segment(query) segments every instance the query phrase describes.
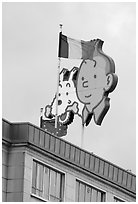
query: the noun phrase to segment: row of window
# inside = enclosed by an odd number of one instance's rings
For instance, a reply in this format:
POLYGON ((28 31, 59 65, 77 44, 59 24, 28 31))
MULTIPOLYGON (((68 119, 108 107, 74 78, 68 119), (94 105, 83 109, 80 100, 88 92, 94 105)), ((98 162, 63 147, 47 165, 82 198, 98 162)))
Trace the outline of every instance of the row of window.
MULTIPOLYGON (((65 176, 64 174, 49 167, 34 160, 33 163, 33 167, 32 186, 32 193, 37 196, 43 198, 41 199, 48 200, 54 202, 62 202, 63 200, 64 194, 65 176)), ((104 192, 89 185, 81 181, 77 180, 76 181, 76 188, 75 201, 78 202, 105 202, 105 196, 106 196, 105 192, 104 192)), ((123 202, 122 200, 117 198, 118 197, 114 197, 114 202, 123 202)))
POLYGON ((62 201, 63 196, 64 184, 64 176, 63 174, 56 171, 46 166, 35 161, 33 163, 33 171, 32 188, 32 193, 41 197, 47 200, 58 202, 62 201))
POLYGON ((82 182, 78 180, 76 180, 76 196, 75 201, 80 202, 104 202, 105 200, 105 192, 100 191, 100 190, 93 187, 82 182))

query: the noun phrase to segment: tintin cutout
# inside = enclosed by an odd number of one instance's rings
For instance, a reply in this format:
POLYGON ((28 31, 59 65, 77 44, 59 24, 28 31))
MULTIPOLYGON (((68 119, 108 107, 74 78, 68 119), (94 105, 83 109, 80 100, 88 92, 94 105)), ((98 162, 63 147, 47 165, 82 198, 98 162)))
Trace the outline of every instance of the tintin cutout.
MULTIPOLYGON (((58 122, 63 125, 68 125, 73 122, 74 116, 76 113, 82 120, 82 124, 87 126, 90 122, 93 117, 96 124, 101 126, 104 117, 109 109, 110 105, 110 98, 108 97, 109 93, 113 91, 117 84, 118 79, 115 73, 115 68, 114 61, 102 51, 103 40, 95 40, 95 45, 94 50, 91 57, 87 60, 83 60, 79 68, 75 67, 70 70, 63 68, 60 73, 59 89, 58 104, 58 122)), ((56 98, 55 96, 51 104, 52 105, 47 105, 44 112, 45 118, 49 118, 50 120, 55 118, 56 108, 56 98)))
POLYGON ((97 125, 101 125, 102 121, 110 106, 108 95, 108 94, 114 90, 117 84, 117 76, 114 74, 115 70, 115 66, 113 60, 102 52, 102 47, 103 41, 99 40, 97 40, 93 57, 93 60, 84 60, 82 63, 78 72, 76 87, 76 93, 78 98, 80 102, 84 104, 84 107, 82 111, 82 124, 88 125, 91 120, 92 116, 94 116, 94 120, 97 125))

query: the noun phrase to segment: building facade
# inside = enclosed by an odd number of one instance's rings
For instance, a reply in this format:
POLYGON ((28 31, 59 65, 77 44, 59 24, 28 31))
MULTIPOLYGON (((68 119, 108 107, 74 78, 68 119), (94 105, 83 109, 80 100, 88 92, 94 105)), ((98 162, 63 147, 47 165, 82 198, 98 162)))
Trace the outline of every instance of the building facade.
POLYGON ((36 126, 29 123, 11 123, 3 119, 2 124, 2 179, 3 183, 2 188, 2 200, 5 202, 42 202, 46 201, 59 202, 136 202, 136 176, 133 174, 95 155, 51 134, 36 126))

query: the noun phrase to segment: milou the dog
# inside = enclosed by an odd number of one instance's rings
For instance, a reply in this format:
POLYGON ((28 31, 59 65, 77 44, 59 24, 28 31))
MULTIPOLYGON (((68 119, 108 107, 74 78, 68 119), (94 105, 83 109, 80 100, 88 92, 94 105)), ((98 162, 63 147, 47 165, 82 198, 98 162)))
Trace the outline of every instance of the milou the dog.
MULTIPOLYGON (((60 73, 59 87, 58 102, 58 120, 61 124, 68 125, 72 122, 74 118, 74 114, 76 114, 80 116, 81 118, 83 108, 84 106, 78 99, 76 93, 76 81, 78 70, 78 68, 77 67, 73 67, 70 71, 64 68, 62 70, 60 73)), ((52 119, 55 118, 56 112, 56 96, 55 96, 51 104, 46 106, 44 114, 46 118, 52 119)))

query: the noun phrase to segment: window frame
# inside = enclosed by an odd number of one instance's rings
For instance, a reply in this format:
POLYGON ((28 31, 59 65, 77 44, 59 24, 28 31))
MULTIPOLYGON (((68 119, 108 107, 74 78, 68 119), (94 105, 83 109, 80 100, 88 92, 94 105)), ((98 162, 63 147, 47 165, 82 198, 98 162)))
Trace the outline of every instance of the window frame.
POLYGON ((81 178, 77 177, 75 177, 75 180, 79 180, 80 181, 93 187, 103 192, 103 193, 107 193, 107 191, 102 189, 102 188, 99 187, 81 178))
MULTIPOLYGON (((113 199, 115 199, 115 198, 122 201, 119 202, 123 201, 121 202, 127 202, 127 201, 118 196, 114 195, 113 194, 113 199)), ((114 200, 114 202, 115 202, 115 201, 114 200)))
MULTIPOLYGON (((102 192, 105 193, 105 201, 103 202, 106 202, 107 195, 107 191, 102 189, 103 188, 100 188, 94 185, 89 182, 88 182, 85 180, 77 177, 75 178, 76 182, 78 181, 87 185, 102 192)), ((74 201, 77 202, 79 201, 74 201)), ((76 190, 76 188, 74 189, 76 190)), ((76 191, 75 192, 76 195, 76 191)), ((75 184, 76 186, 76 183, 75 184)))
POLYGON ((30 188, 31 192, 30 193, 32 197, 35 197, 40 200, 49 202, 53 202, 54 201, 50 201, 50 194, 48 199, 47 199, 40 196, 32 192, 33 176, 33 163, 34 161, 40 164, 41 165, 42 165, 50 169, 51 170, 52 170, 60 174, 64 177, 64 181, 62 181, 63 189, 63 196, 62 200, 58 201, 61 202, 65 202, 65 194, 66 178, 66 172, 56 167, 52 166, 52 165, 41 160, 34 157, 32 157, 32 164, 31 179, 31 190, 30 188))

